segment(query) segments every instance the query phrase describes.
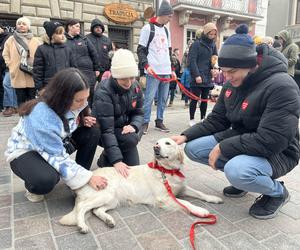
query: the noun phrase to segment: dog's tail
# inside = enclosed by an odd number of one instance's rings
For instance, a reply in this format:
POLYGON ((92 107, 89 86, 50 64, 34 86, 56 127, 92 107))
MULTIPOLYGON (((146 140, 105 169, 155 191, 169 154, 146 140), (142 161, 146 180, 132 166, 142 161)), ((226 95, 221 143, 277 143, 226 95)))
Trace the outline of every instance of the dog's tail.
POLYGON ((72 226, 77 225, 77 215, 75 207, 74 208, 70 213, 69 213, 63 216, 59 221, 60 224, 65 225, 72 226))

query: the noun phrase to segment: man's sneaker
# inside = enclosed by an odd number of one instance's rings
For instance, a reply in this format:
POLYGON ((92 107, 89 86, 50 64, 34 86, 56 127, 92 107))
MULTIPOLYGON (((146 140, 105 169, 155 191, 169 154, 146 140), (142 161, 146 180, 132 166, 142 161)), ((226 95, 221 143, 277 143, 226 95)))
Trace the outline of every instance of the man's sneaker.
POLYGON ((196 123, 194 119, 191 119, 189 122, 189 126, 191 127, 195 125, 196 123))
POLYGON ((282 207, 283 206, 290 200, 290 196, 288 191, 284 185, 283 186, 283 182, 281 182, 281 183, 283 187, 283 195, 279 197, 273 197, 266 195, 261 195, 257 198, 256 199, 254 203, 250 208, 249 210, 249 214, 255 218, 260 219, 270 219, 275 217, 279 212, 282 207))
POLYGON ((149 123, 144 123, 142 126, 142 132, 145 136, 147 134, 149 126, 149 123))
POLYGON ((247 191, 245 191, 238 189, 233 186, 228 186, 223 189, 223 192, 224 196, 230 197, 233 198, 239 198, 245 196, 247 193, 247 191))
POLYGON ((2 113, 3 116, 8 117, 9 117, 15 114, 15 109, 12 107, 9 107, 5 108, 5 109, 2 113))
POLYGON ((34 203, 39 202, 44 200, 44 195, 42 195, 34 194, 30 192, 27 190, 26 189, 25 196, 29 201, 34 202, 34 203))
POLYGON ((160 131, 168 133, 169 132, 171 131, 164 125, 162 120, 157 119, 156 121, 155 119, 155 125, 156 123, 155 128, 156 130, 160 130, 160 131))

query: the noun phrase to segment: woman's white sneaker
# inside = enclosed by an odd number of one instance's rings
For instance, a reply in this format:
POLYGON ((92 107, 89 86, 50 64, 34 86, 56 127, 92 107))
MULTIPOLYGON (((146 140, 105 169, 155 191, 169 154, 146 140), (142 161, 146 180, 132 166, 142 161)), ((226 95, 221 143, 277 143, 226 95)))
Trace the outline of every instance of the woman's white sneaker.
POLYGON ((193 119, 189 121, 189 126, 191 127, 195 125, 196 123, 194 119, 193 119))
POLYGON ((26 189, 25 196, 29 201, 34 202, 39 202, 44 200, 44 195, 39 195, 31 193, 27 190, 26 189))

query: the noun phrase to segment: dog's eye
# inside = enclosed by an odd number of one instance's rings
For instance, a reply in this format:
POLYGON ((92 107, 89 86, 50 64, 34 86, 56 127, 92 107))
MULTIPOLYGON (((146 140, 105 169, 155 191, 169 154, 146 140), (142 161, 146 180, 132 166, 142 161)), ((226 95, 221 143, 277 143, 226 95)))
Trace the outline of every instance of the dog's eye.
POLYGON ((166 145, 171 145, 170 142, 165 142, 166 145))

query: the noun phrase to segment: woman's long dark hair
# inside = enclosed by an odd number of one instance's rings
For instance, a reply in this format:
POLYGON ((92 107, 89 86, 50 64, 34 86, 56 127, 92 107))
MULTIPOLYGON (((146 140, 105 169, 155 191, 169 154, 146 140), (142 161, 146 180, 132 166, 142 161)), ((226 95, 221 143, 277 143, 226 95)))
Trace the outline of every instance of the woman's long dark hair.
POLYGON ((62 120, 66 131, 69 131, 69 127, 64 115, 69 111, 73 101, 75 94, 80 91, 85 90, 89 88, 89 84, 85 77, 78 69, 74 68, 68 68, 57 72, 42 91, 40 95, 37 99, 31 100, 25 103, 19 108, 19 112, 20 116, 24 116, 29 115, 37 103, 41 102, 45 102, 62 120))

